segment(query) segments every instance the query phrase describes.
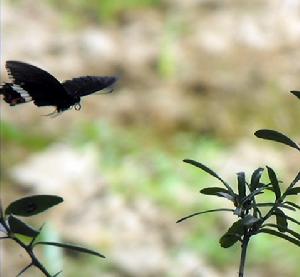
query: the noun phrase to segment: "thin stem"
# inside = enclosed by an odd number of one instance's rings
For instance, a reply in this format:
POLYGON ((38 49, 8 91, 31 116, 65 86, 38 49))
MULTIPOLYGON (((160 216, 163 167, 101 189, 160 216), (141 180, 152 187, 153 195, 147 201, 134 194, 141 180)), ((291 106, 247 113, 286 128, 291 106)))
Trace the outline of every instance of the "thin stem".
POLYGON ((250 237, 249 232, 248 234, 247 230, 243 238, 242 243, 242 247, 240 263, 239 268, 239 277, 243 277, 244 275, 244 271, 246 256, 248 245, 250 237))
POLYGON ((37 258, 33 252, 31 245, 29 246, 28 246, 22 242, 22 241, 15 237, 12 237, 12 239, 22 247, 27 252, 30 257, 32 261, 31 263, 33 267, 34 266, 37 267, 40 271, 44 273, 44 275, 48 277, 52 277, 52 276, 41 263, 37 258))
POLYGON ((30 267, 33 266, 37 267, 44 275, 48 277, 52 277, 52 276, 36 257, 33 251, 32 244, 34 240, 28 245, 27 245, 15 236, 13 235, 11 235, 10 229, 5 220, 4 217, 0 217, 0 222, 7 232, 8 239, 9 238, 13 240, 23 248, 31 258, 31 262, 29 266, 22 270, 19 274, 20 275, 21 274, 30 267))
POLYGON ((28 269, 34 264, 31 263, 28 265, 17 274, 16 277, 19 277, 20 276, 28 269))

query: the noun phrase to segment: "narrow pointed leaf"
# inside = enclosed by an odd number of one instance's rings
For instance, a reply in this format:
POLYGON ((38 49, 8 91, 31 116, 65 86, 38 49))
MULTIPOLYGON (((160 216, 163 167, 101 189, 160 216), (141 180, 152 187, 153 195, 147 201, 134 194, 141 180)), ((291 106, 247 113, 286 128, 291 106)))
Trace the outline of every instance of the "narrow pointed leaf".
POLYGON ((251 201, 253 200, 255 195, 261 194, 264 189, 266 189, 266 187, 261 187, 253 191, 243 199, 242 204, 246 202, 247 201, 251 201))
MULTIPOLYGON (((292 230, 287 228, 286 231, 286 232, 290 234, 300 241, 300 234, 292 230)), ((277 228, 278 230, 278 225, 270 223, 268 224, 263 225, 263 227, 270 227, 277 228)))
POLYGON ((30 226, 23 222, 17 218, 11 215, 8 218, 8 222, 10 229, 11 232, 24 235, 30 237, 36 237, 39 233, 40 232, 34 229, 30 226))
MULTIPOLYGON (((287 209, 292 211, 296 211, 296 209, 290 205, 287 205, 286 202, 284 203, 280 203, 279 206, 281 208, 287 209)), ((256 203, 256 206, 259 207, 273 207, 274 205, 274 203, 256 203)), ((252 208, 255 205, 251 205, 252 208)))
POLYGON ((278 230, 281 232, 285 232, 288 226, 288 224, 286 216, 281 210, 277 208, 278 209, 275 209, 276 222, 278 226, 278 230))
POLYGON ((12 214, 20 216, 28 217, 43 212, 51 207, 60 203, 63 202, 63 198, 60 197, 55 195, 35 195, 33 196, 25 197, 17 200, 9 204, 5 211, 5 214, 12 214))
POLYGON ((291 206, 295 208, 296 209, 300 209, 300 205, 298 205, 290 201, 287 201, 283 203, 291 206))
POLYGON ((246 184, 245 173, 243 172, 239 172, 238 174, 237 172, 238 184, 238 192, 241 199, 245 197, 246 195, 246 184))
POLYGON ((230 201, 234 201, 234 197, 230 194, 229 194, 228 190, 224 189, 225 188, 213 187, 208 187, 210 188, 205 188, 201 190, 200 189, 200 193, 207 195, 212 195, 220 197, 223 197, 229 199, 230 201))
POLYGON ((296 96, 296 97, 300 99, 300 91, 291 91, 292 94, 296 96))
POLYGON ((224 235, 220 238, 219 242, 221 246, 221 247, 226 248, 230 247, 240 240, 242 236, 244 231, 244 227, 242 221, 243 220, 239 220, 233 223, 233 224, 224 235))
POLYGON ((272 229, 267 228, 264 228, 260 229, 259 233, 267 233, 284 239, 300 247, 300 240, 298 240, 287 235, 276 231, 272 229))
POLYGON ((300 187, 293 187, 295 188, 291 188, 287 190, 286 195, 295 195, 300 194, 300 187))
POLYGON ((271 183, 274 190, 275 196, 276 196, 276 200, 280 198, 281 196, 281 190, 280 192, 279 182, 277 178, 276 174, 273 169, 267 166, 266 165, 267 169, 269 178, 271 183))
POLYGON ((279 132, 274 130, 263 129, 256 131, 254 134, 256 137, 268 140, 270 140, 285 144, 300 151, 300 146, 295 142, 285 135, 279 132))
POLYGON ((232 209, 223 208, 219 208, 219 209, 208 210, 200 212, 197 212, 182 218, 176 221, 176 223, 179 223, 185 220, 195 216, 207 213, 209 213, 223 211, 227 211, 234 212, 234 210, 232 209))
POLYGON ((185 159, 184 162, 191 164, 201 169, 212 176, 216 178, 223 183, 228 190, 231 195, 234 195, 234 193, 231 187, 220 177, 212 170, 203 164, 199 162, 193 160, 187 159, 185 159))
POLYGON ((289 216, 285 215, 286 219, 298 225, 300 225, 300 222, 297 220, 289 216))
POLYGON ((38 242, 34 244, 34 246, 39 245, 48 245, 65 248, 66 249, 72 250, 80 252, 97 256, 102 258, 106 258, 103 255, 95 251, 82 247, 74 245, 62 243, 54 242, 45 242, 41 241, 43 242, 38 242))
POLYGON ((253 173, 251 177, 250 188, 251 191, 253 191, 257 188, 260 187, 260 179, 262 174, 264 170, 264 168, 257 168, 253 173))

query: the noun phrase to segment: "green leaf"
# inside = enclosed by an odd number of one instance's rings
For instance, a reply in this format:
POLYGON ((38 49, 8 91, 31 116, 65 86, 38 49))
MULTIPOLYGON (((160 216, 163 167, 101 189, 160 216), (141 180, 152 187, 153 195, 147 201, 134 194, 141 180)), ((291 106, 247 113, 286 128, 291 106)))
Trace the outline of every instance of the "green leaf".
POLYGON ((234 196, 234 193, 231 187, 220 177, 212 170, 203 164, 193 160, 187 159, 182 160, 187 163, 191 164, 201 169, 212 176, 216 178, 223 183, 228 190, 231 195, 234 196))
POLYGON ((290 201, 287 201, 283 203, 291 206, 295 208, 296 209, 300 209, 300 205, 298 205, 290 201))
POLYGON ((264 168, 257 168, 253 173, 251 177, 250 188, 251 191, 253 191, 257 188, 260 187, 260 179, 262 174, 264 170, 264 168))
MULTIPOLYGON (((287 228, 286 231, 286 232, 290 234, 300 241, 300 234, 292 230, 287 228)), ((281 227, 278 227, 278 225, 270 223, 263 225, 264 228, 265 226, 277 228, 277 229, 281 227)))
POLYGON ((34 244, 34 248, 37 245, 48 245, 65 248, 71 250, 76 251, 93 255, 103 258, 105 258, 105 256, 95 251, 89 249, 74 245, 62 243, 54 242, 38 242, 34 244))
POLYGON ((243 199, 246 195, 246 184, 245 173, 243 172, 239 172, 238 174, 237 172, 238 184, 238 192, 241 199, 243 199))
POLYGON ((300 222, 297 220, 293 218, 286 215, 285 214, 286 219, 293 222, 294 223, 298 225, 300 225, 300 222))
POLYGON ((60 197, 55 195, 35 195, 33 196, 25 197, 17 200, 9 204, 5 211, 5 214, 12 214, 20 216, 28 217, 43 212, 51 207, 60 203, 63 202, 63 198, 60 197))
POLYGON ((30 237, 36 237, 39 233, 38 231, 34 229, 30 226, 20 220, 12 215, 11 214, 8 218, 8 222, 10 229, 11 232, 24 235, 30 237))
POLYGON ((300 247, 300 240, 295 239, 290 237, 287 235, 276 231, 272 229, 267 228, 263 228, 259 230, 259 233, 267 233, 284 239, 300 247))
POLYGON ((289 91, 298 98, 300 99, 300 91, 289 91))
POLYGON ((228 248, 232 246, 238 241, 241 239, 241 236, 240 236, 236 234, 226 234, 228 233, 224 234, 220 239, 219 242, 221 246, 221 247, 226 248, 228 248))
POLYGON ((219 209, 208 210, 200 212, 197 212, 182 218, 176 221, 176 223, 179 223, 185 220, 195 216, 207 213, 209 213, 223 211, 227 211, 234 212, 234 210, 232 209, 223 208, 219 208, 219 209))
POLYGON ((276 200, 280 198, 281 197, 281 193, 279 185, 279 182, 277 178, 276 174, 273 169, 267 166, 266 166, 268 171, 268 175, 272 186, 273 187, 276 198, 276 200))
MULTIPOLYGON (((254 206, 260 207, 272 207, 276 204, 274 203, 270 202, 272 203, 255 203, 257 204, 254 206)), ((297 211, 296 210, 295 208, 290 206, 284 203, 287 203, 285 202, 283 203, 280 203, 278 204, 280 208, 283 208, 288 209, 293 211, 297 211)), ((254 205, 251 205, 252 208, 254 205)))
POLYGON ((274 213, 276 217, 276 221, 278 226, 278 230, 281 232, 285 232, 287 230, 288 224, 286 216, 283 211, 282 211, 278 208, 276 208, 274 212, 274 213))
POLYGON ((210 188, 205 188, 201 190, 200 189, 200 193, 207 195, 212 195, 220 197, 223 197, 229 199, 230 201, 234 201, 235 198, 231 195, 229 194, 228 190, 224 189, 225 188, 213 187, 208 187, 210 188))
POLYGON ((245 216, 242 220, 242 224, 247 227, 250 227, 256 223, 260 221, 260 219, 253 216, 249 214, 245 216))
POLYGON ((293 187, 295 188, 291 188, 287 190, 286 195, 296 195, 300 193, 300 187, 293 187))
POLYGON ((235 244, 236 242, 240 240, 244 232, 244 226, 242 222, 242 220, 239 220, 233 223, 233 224, 224 235, 220 238, 219 242, 222 248, 228 248, 235 244))
POLYGON ((254 134, 256 137, 268 140, 270 140, 285 144, 300 151, 300 148, 298 144, 285 135, 279 132, 274 130, 263 129, 256 131, 254 134))
POLYGON ((243 199, 242 204, 243 204, 247 201, 251 201, 253 200, 255 195, 261 194, 264 189, 266 189, 266 187, 261 187, 253 191, 243 199))

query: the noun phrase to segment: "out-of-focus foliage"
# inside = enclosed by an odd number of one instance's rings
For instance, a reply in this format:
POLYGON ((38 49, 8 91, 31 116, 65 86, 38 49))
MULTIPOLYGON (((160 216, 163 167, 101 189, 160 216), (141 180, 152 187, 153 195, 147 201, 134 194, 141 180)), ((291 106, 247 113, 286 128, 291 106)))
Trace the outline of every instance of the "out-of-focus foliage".
POLYGON ((161 0, 125 0, 121 1, 117 0, 91 0, 87 1, 83 0, 68 0, 64 1, 56 0, 48 0, 55 8, 64 10, 67 17, 73 20, 75 24, 81 23, 86 21, 95 20, 99 22, 104 22, 119 21, 120 17, 124 11, 134 11, 149 7, 156 7, 160 5, 161 0))

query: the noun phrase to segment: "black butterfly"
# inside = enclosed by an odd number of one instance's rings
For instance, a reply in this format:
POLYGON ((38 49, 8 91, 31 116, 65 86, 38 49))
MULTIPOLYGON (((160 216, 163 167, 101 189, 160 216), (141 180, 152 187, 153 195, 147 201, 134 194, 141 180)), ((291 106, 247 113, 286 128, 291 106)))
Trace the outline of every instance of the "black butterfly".
POLYGON ((73 107, 77 110, 81 109, 80 101, 82 97, 107 88, 111 88, 110 92, 112 91, 112 87, 118 78, 111 76, 85 76, 71 79, 60 83, 57 79, 47 72, 35 66, 19 61, 6 61, 6 67, 11 83, 4 83, 0 88, 0 94, 4 95, 4 101, 8 103, 12 106, 31 101, 37 106, 55 106, 56 110, 52 114, 61 112, 73 107))

